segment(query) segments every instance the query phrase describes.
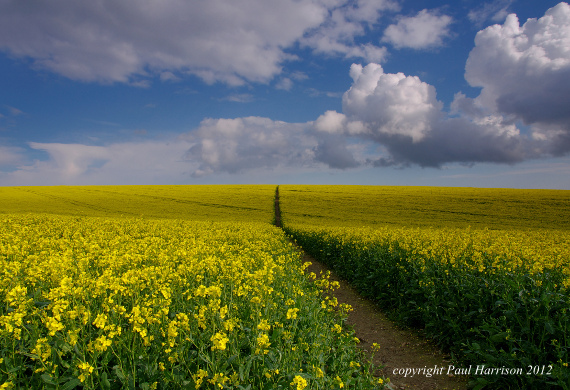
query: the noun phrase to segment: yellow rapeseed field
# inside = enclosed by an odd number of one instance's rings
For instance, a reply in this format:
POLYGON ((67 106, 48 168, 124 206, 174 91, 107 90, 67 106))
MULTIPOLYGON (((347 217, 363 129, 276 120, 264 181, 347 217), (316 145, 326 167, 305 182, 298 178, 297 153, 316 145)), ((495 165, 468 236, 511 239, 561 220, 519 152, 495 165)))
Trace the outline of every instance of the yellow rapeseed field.
POLYGON ((485 364, 490 367, 529 371, 527 375, 506 376, 496 373, 474 378, 473 387, 494 386, 498 388, 527 388, 553 385, 568 388, 570 377, 568 348, 570 341, 570 191, 479 189, 416 187, 304 186, 285 185, 279 187, 282 220, 286 231, 308 252, 333 268, 368 296, 393 312, 395 317, 410 325, 418 326, 467 365, 485 364))
POLYGON ((242 220, 249 221, 270 222, 273 217, 273 205, 271 201, 274 195, 275 185, 176 185, 164 186, 83 186, 31 187, 0 187, 0 213, 43 213, 79 216, 164 218, 191 220, 228 221, 242 220))
POLYGON ((7 207, 3 202, 0 223, 0 388, 71 389, 78 387, 88 389, 260 389, 264 388, 303 389, 374 389, 382 386, 370 373, 370 368, 356 347, 357 340, 343 322, 348 308, 322 295, 335 285, 324 280, 311 281, 304 273, 299 254, 281 231, 270 224, 273 204, 273 192, 266 187, 192 187, 165 188, 85 187, 3 189, 2 198, 13 198, 7 207))
POLYGON ((468 188, 433 187, 322 185, 280 185, 281 205, 285 212, 284 219, 292 223, 316 225, 352 226, 356 227, 369 226, 445 227, 529 230, 530 229, 547 229, 570 230, 570 191, 556 190, 535 190, 468 188))

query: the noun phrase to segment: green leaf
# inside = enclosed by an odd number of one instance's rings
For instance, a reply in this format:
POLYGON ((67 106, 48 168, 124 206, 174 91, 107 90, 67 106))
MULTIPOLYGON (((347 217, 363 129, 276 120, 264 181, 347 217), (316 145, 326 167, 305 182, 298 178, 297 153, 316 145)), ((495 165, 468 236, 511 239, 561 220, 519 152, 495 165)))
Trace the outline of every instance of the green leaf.
POLYGON ((117 365, 112 368, 114 369, 117 376, 121 381, 121 382, 125 383, 127 380, 127 379, 122 370, 120 366, 117 365))
POLYGON ((81 381, 77 378, 73 378, 63 385, 61 389, 64 390, 71 390, 80 385, 81 385, 81 381))
POLYGON ((111 387, 111 385, 108 379, 108 377, 107 372, 103 372, 100 376, 100 383, 103 390, 109 390, 111 387))
POLYGON ((508 335, 508 333, 506 332, 500 332, 490 337, 490 340, 495 343, 500 342, 505 340, 508 335))
POLYGON ((46 373, 41 375, 41 378, 44 383, 53 385, 57 385, 57 383, 53 381, 53 380, 50 374, 49 374, 46 373))

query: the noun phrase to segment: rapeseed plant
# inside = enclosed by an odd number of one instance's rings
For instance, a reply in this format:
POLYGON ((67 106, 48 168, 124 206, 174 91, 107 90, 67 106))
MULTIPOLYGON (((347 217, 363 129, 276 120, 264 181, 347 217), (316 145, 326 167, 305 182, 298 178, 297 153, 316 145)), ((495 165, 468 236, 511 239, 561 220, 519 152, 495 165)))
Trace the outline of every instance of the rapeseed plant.
POLYGON ((333 388, 337 375, 356 389, 378 389, 375 379, 368 374, 352 377, 353 370, 344 362, 357 361, 365 365, 348 329, 332 336, 328 330, 343 321, 334 311, 321 308, 320 288, 305 277, 299 254, 280 230, 266 223, 185 221, 168 219, 59 216, 44 214, 15 214, 0 216, 0 350, 0 382, 4 388, 81 387, 86 389, 131 387, 154 388, 176 388, 186 384, 202 389, 288 387, 297 378, 295 385, 307 389, 333 388), (306 372, 312 366, 321 368, 306 372))
MULTIPOLYGON (((339 186, 280 186, 281 213, 285 231, 313 256, 328 265, 358 288, 362 294, 376 300, 380 305, 393 312, 394 317, 413 326, 417 326, 465 364, 485 364, 497 367, 548 367, 550 375, 492 376, 475 378, 474 386, 484 386, 529 388, 567 385, 570 381, 570 373, 565 365, 570 359, 568 354, 570 313, 570 237, 568 191, 534 191, 526 192, 489 190, 339 186), (466 194, 478 195, 494 206, 489 215, 476 204, 477 199, 465 198, 466 194), (465 220, 478 228, 466 226, 465 220)), ((321 308, 334 307, 334 300, 321 300, 321 308)), ((329 288, 327 279, 317 282, 322 289, 329 288)))

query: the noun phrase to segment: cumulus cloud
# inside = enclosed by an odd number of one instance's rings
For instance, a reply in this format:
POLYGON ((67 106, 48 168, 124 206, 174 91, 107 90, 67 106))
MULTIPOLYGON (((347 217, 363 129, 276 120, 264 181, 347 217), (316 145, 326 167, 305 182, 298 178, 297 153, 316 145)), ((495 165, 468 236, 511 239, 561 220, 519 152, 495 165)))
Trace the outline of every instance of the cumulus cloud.
POLYGON ((298 168, 316 167, 320 164, 333 169, 350 169, 368 164, 375 166, 406 166, 414 164, 426 167, 439 167, 447 163, 472 163, 481 162, 516 163, 529 157, 533 152, 514 124, 501 115, 490 115, 482 110, 475 110, 470 99, 459 93, 453 105, 455 117, 448 116, 443 110, 443 104, 437 100, 435 88, 414 76, 385 73, 381 65, 373 63, 366 66, 352 64, 350 72, 354 84, 343 96, 343 112, 327 111, 312 122, 294 124, 257 117, 204 120, 198 129, 189 133, 186 139, 194 143, 185 156, 187 160, 199 165, 192 175, 197 176, 220 173, 236 174, 259 168, 274 169, 279 167, 298 168), (384 154, 378 155, 376 150, 385 150, 384 154))
POLYGON ((197 129, 188 133, 185 139, 195 144, 186 152, 185 158, 189 161, 200 165, 191 174, 196 177, 222 173, 235 174, 257 169, 265 169, 274 170, 282 168, 291 169, 302 169, 322 167, 337 169, 355 168, 363 163, 355 158, 342 129, 335 129, 335 121, 344 115, 330 111, 316 122, 296 123, 289 123, 261 117, 251 117, 228 119, 205 119, 197 129))
POLYGON ((449 26, 452 22, 452 18, 446 15, 439 15, 435 12, 424 9, 415 16, 411 17, 401 17, 396 24, 392 24, 386 28, 382 41, 387 42, 398 48, 426 49, 443 45, 443 39, 450 35, 449 26))
MULTIPOLYGON (((320 124, 323 129, 336 134, 343 132, 348 136, 356 136, 363 140, 370 140, 384 147, 388 152, 388 156, 368 157, 369 163, 376 166, 398 165, 403 166, 414 164, 426 167, 439 167, 443 164, 452 162, 469 163, 486 161, 491 162, 512 163, 521 161, 528 156, 528 149, 515 126, 503 117, 474 110, 468 115, 457 117, 450 117, 442 111, 443 104, 437 100, 435 88, 414 76, 407 76, 401 73, 393 74, 385 73, 379 64, 369 64, 365 67, 353 64, 350 72, 353 82, 352 87, 343 95, 343 114, 336 114, 327 113, 316 121, 316 128, 320 124)), ((468 98, 458 93, 454 107, 457 112, 461 111, 468 98)))
POLYGON ((314 149, 318 143, 307 134, 307 124, 299 124, 289 123, 258 117, 248 117, 231 119, 204 119, 197 129, 188 134, 188 140, 195 143, 186 153, 185 158, 190 161, 196 161, 200 163, 199 167, 193 172, 193 176, 201 176, 212 173, 236 173, 261 167, 266 168, 275 168, 282 165, 291 166, 300 166, 309 163, 313 160, 314 149))
MULTIPOLYGON (((521 26, 515 15, 509 15, 503 24, 489 27, 478 33, 467 63, 465 77, 472 86, 481 88, 481 94, 473 99, 458 91, 448 113, 437 97, 435 87, 414 76, 401 73, 386 73, 380 64, 352 65, 349 73, 353 83, 342 97, 342 112, 326 111, 314 121, 303 123, 290 123, 259 117, 224 119, 211 118, 203 120, 198 128, 171 142, 125 143, 101 146, 31 143, 32 148, 45 151, 49 159, 22 166, 11 174, 2 173, 2 177, 19 178, 20 182, 39 183, 46 177, 56 177, 60 184, 98 183, 104 177, 132 176, 134 180, 143 177, 142 182, 167 180, 175 175, 190 174, 197 177, 213 174, 235 174, 262 169, 266 171, 317 168, 348 169, 366 165, 440 167, 448 163, 471 164, 485 162, 512 164, 537 157, 567 154, 570 150, 570 112, 567 108, 570 98, 570 5, 561 2, 539 19, 530 19, 521 26)), ((19 151, 5 148, 6 165, 17 161, 19 151)))
POLYGON ((414 142, 420 141, 431 129, 432 124, 440 114, 442 104, 436 100, 436 92, 434 87, 422 81, 416 76, 406 76, 402 73, 393 74, 385 73, 380 65, 372 63, 363 68, 361 65, 353 64, 350 70, 350 74, 353 80, 352 87, 343 95, 343 110, 351 119, 366 124, 370 134, 375 136, 390 135, 397 135, 409 138, 414 142))
POLYGON ((347 125, 347 120, 345 115, 332 110, 328 110, 315 121, 314 125, 315 129, 319 132, 334 134, 340 134, 344 133, 347 125))
POLYGON ((530 19, 521 27, 515 15, 508 16, 504 24, 489 27, 478 33, 467 63, 465 76, 470 85, 483 88, 478 98, 470 98, 458 91, 449 112, 444 111, 443 104, 437 99, 435 87, 414 76, 401 73, 385 73, 381 65, 372 62, 365 66, 353 64, 350 69, 353 85, 343 95, 342 112, 326 111, 313 122, 302 124, 289 124, 264 118, 241 118, 230 120, 207 120, 194 135, 196 144, 188 155, 201 164, 200 174, 219 172, 235 172, 253 167, 300 164, 304 166, 321 163, 333 168, 347 169, 367 164, 375 166, 406 166, 439 167, 448 163, 471 164, 485 162, 512 164, 544 156, 566 154, 570 149, 570 112, 567 107, 570 96, 570 11, 568 4, 562 3, 549 10, 541 19, 530 19), (525 127, 520 128, 521 123, 530 126, 530 135, 525 127))
POLYGON ((516 14, 510 14, 502 25, 491 26, 479 32, 475 40, 475 47, 470 53, 466 66, 465 79, 473 86, 482 88, 481 94, 471 103, 475 104, 489 112, 507 116, 531 126, 535 139, 551 140, 553 153, 560 154, 570 151, 570 111, 567 106, 570 99, 570 7, 567 3, 561 3, 546 12, 544 16, 538 19, 529 19, 521 26, 516 14))
POLYGON ((370 43, 354 44, 354 37, 362 34, 366 25, 375 24, 381 10, 396 9, 396 2, 389 0, 259 0, 245 1, 223 0, 181 2, 177 0, 149 0, 142 4, 135 0, 98 0, 88 1, 60 0, 54 2, 7 0, 0 3, 0 50, 7 51, 11 56, 31 59, 36 67, 46 69, 74 80, 105 82, 123 82, 145 87, 149 85, 148 77, 158 76, 162 81, 176 81, 185 74, 194 74, 208 83, 221 82, 238 85, 248 82, 267 82, 280 73, 284 62, 296 58, 285 51, 299 41, 319 52, 365 58, 379 62, 385 54, 385 50, 370 43))

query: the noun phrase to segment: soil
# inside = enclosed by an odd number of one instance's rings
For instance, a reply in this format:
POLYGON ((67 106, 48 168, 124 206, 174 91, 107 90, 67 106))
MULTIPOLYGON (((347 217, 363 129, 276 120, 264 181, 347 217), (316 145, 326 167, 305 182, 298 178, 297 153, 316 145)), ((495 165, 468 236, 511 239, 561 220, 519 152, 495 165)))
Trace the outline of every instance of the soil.
MULTIPOLYGON (((376 366, 381 367, 380 371, 374 374, 391 379, 387 387, 391 389, 437 390, 465 390, 467 386, 467 378, 463 376, 455 376, 447 373, 449 368, 453 365, 448 356, 439 350, 435 345, 415 331, 399 327, 385 316, 373 302, 363 298, 345 281, 339 278, 335 273, 300 249, 302 253, 303 261, 312 263, 305 272, 313 272, 317 275, 330 271, 330 281, 334 280, 339 282, 340 287, 330 294, 336 297, 339 303, 349 304, 354 310, 348 314, 348 324, 353 327, 355 334, 360 340, 359 346, 366 352, 370 351, 374 342, 380 345, 380 350, 375 352, 373 361, 376 366), (437 374, 427 377, 424 373, 405 375, 398 370, 407 368, 423 369, 438 368, 437 374)), ((279 205, 279 193, 277 187, 275 199, 275 225, 281 228, 281 215, 279 205)))

